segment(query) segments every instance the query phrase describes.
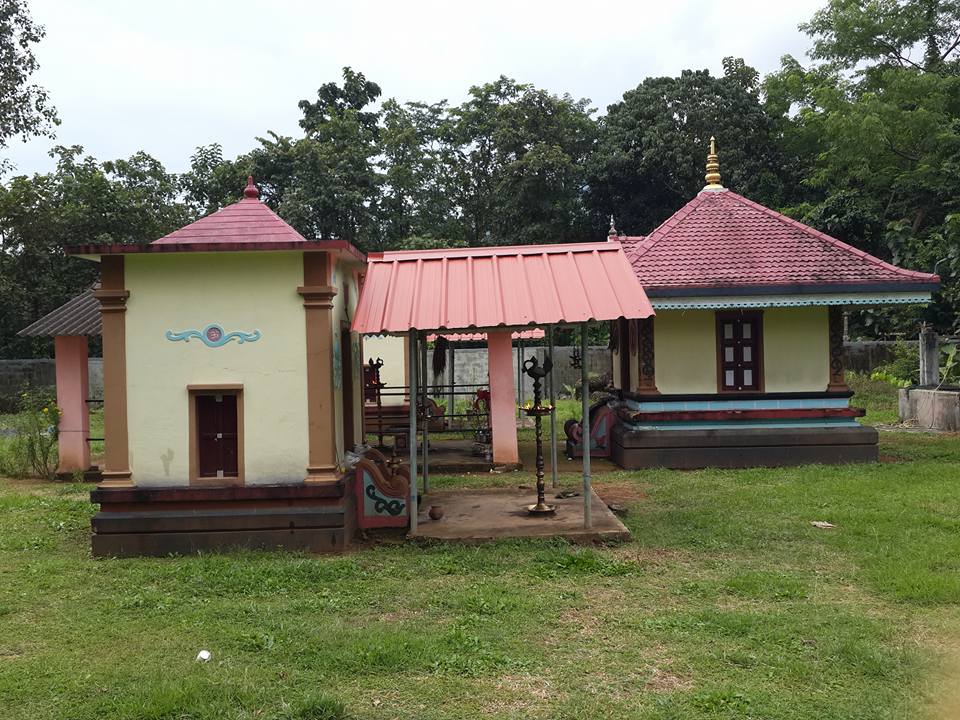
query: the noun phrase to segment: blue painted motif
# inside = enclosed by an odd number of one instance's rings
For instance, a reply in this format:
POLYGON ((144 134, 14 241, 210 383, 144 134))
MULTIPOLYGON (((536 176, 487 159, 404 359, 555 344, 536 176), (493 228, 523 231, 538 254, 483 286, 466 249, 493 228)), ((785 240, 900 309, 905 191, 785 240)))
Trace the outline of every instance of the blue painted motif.
POLYGON ((258 341, 262 336, 259 330, 254 330, 250 332, 239 331, 225 332, 223 327, 215 323, 207 325, 202 331, 192 329, 176 332, 167 329, 165 336, 170 341, 180 341, 187 342, 191 339, 200 339, 206 346, 215 348, 223 346, 234 340, 239 344, 258 341))

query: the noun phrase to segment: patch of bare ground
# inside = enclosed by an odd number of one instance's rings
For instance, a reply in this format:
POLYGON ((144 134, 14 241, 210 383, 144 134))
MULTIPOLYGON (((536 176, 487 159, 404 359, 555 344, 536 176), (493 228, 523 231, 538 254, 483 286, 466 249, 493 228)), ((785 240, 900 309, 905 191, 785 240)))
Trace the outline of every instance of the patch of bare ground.
POLYGON ((499 677, 494 686, 497 690, 484 704, 485 713, 513 716, 543 708, 557 701, 557 691, 551 679, 542 675, 524 674, 506 674, 499 677))
POLYGON ((663 565, 667 564, 674 565, 687 563, 691 561, 691 557, 689 553, 673 549, 650 547, 639 547, 627 545, 610 547, 605 551, 618 560, 626 562, 633 562, 639 565, 663 565))
POLYGON ((593 482, 593 489, 606 504, 632 505, 647 498, 647 485, 638 483, 603 481, 593 482))
POLYGON ((960 639, 953 637, 946 641, 940 638, 927 637, 920 641, 927 647, 931 648, 941 656, 941 669, 930 677, 926 684, 924 693, 928 700, 928 716, 934 720, 955 720, 960 717, 960 639))
POLYGON ((650 675, 645 684, 646 689, 653 692, 664 693, 680 690, 686 690, 692 687, 693 683, 689 678, 684 678, 669 672, 663 668, 657 667, 653 667, 650 675))
POLYGON ((48 496, 54 493, 60 487, 64 487, 63 483, 52 481, 33 478, 4 478, 5 482, 17 490, 17 492, 34 496, 48 496))

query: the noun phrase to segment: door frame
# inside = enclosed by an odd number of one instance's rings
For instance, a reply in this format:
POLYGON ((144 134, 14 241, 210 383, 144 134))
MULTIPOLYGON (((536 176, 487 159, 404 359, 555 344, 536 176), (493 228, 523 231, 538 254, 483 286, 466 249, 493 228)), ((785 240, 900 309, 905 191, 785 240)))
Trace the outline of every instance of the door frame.
MULTIPOLYGON (((717 385, 717 393, 724 395, 755 394, 765 392, 765 372, 763 331, 764 317, 762 309, 752 309, 750 310, 730 310, 716 311, 715 330, 717 385), (755 358, 752 363, 756 376, 756 387, 742 390, 725 388, 724 382, 724 366, 722 335, 722 326, 724 322, 730 320, 738 321, 742 324, 745 320, 753 323, 756 329, 755 336, 751 345, 755 352, 755 358)), ((742 338, 740 343, 742 347, 742 338)))
POLYGON ((220 487, 244 485, 244 430, 243 385, 234 383, 222 383, 216 384, 188 385, 189 478, 189 485, 194 486, 220 487), (196 396, 210 394, 225 394, 236 395, 237 402, 237 476, 224 477, 220 478, 200 477, 199 470, 198 430, 196 416, 196 396))

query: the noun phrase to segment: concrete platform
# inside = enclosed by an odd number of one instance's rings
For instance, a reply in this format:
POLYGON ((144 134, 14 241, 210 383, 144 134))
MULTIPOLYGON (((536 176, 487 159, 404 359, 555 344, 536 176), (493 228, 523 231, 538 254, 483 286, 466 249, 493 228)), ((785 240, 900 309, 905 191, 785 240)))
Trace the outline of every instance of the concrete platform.
POLYGON ((583 500, 581 496, 557 500, 548 487, 547 502, 558 507, 553 516, 533 517, 526 512, 526 506, 536 502, 535 489, 492 488, 479 490, 455 490, 431 492, 424 500, 418 519, 418 530, 410 538, 441 540, 474 543, 506 538, 550 538, 559 537, 582 543, 605 541, 622 541, 630 538, 629 531, 596 494, 592 492, 592 527, 588 529, 583 527, 583 500), (444 517, 437 521, 430 520, 427 514, 430 505, 442 505, 445 512, 444 517))

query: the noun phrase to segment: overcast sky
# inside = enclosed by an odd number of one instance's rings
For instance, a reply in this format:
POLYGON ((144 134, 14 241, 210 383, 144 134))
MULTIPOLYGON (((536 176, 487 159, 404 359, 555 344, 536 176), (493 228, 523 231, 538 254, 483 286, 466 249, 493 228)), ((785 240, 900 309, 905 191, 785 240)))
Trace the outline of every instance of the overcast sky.
POLYGON ((719 74, 724 55, 742 56, 762 73, 777 69, 781 54, 804 55, 810 40, 797 29, 825 0, 705 2, 701 0, 564 1, 484 0, 467 3, 402 0, 361 2, 209 0, 29 0, 35 20, 46 26, 47 36, 35 50, 41 67, 34 79, 47 88, 62 120, 55 139, 12 144, 7 154, 23 174, 52 168, 47 152, 55 144, 79 144, 100 160, 126 157, 142 148, 158 158, 172 171, 183 171, 195 146, 219 141, 228 158, 249 150, 267 129, 290 135, 298 132, 298 100, 313 97, 321 83, 339 79, 341 67, 349 65, 380 85, 386 99, 463 101, 469 87, 505 75, 555 92, 588 98, 602 111, 647 76, 676 75, 684 68, 707 68, 719 74))

